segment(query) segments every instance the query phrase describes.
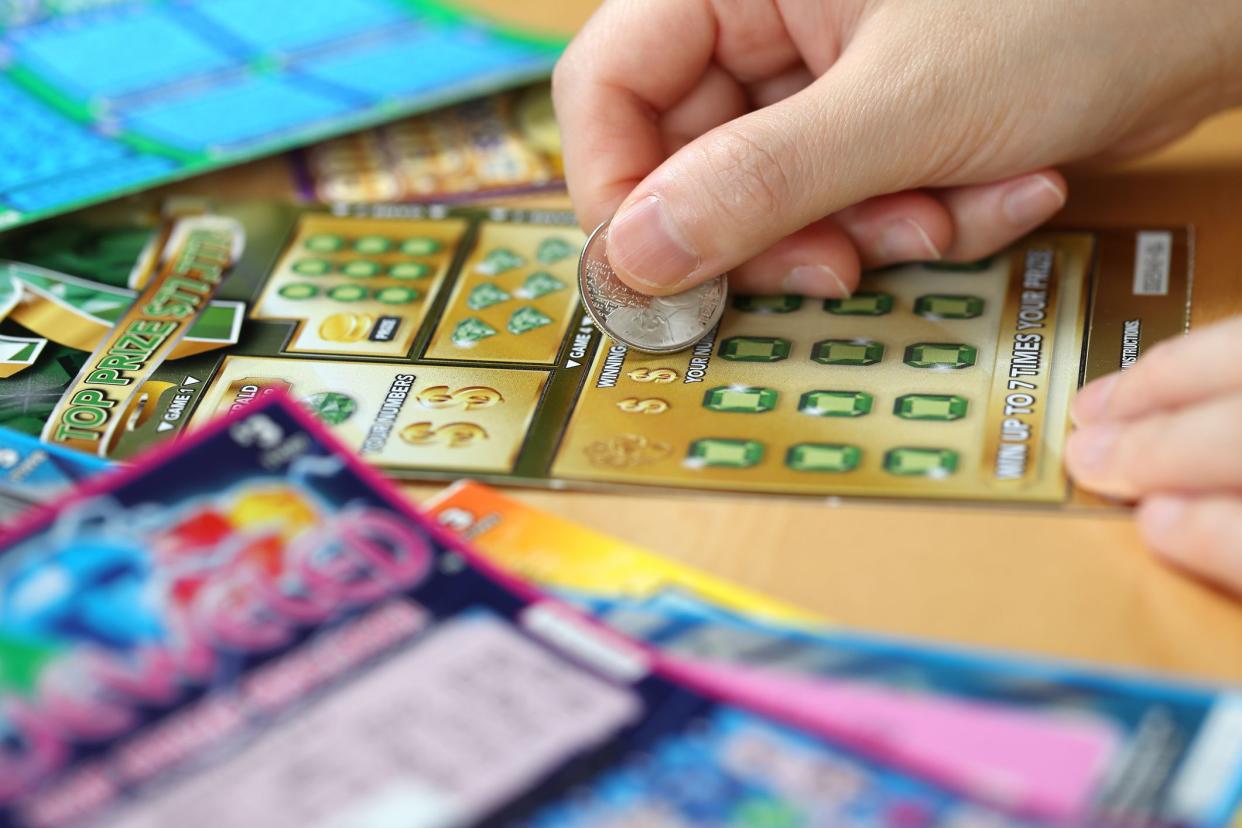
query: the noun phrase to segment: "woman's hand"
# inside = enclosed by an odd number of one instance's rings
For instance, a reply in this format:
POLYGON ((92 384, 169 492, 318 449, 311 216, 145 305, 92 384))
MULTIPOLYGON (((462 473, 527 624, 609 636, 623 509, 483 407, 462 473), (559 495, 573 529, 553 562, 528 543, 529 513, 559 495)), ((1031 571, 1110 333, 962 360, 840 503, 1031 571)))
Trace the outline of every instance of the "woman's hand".
POLYGON ((1074 404, 1073 417, 1078 427, 1067 445, 1067 465, 1078 484, 1108 496, 1139 501, 1138 520, 1144 539, 1155 551, 1181 566, 1222 583, 1242 595, 1242 317, 1158 345, 1126 371, 1098 380, 1083 388, 1074 404))
POLYGON ((672 293, 730 269, 739 291, 839 295, 855 287, 860 268, 919 259, 973 259, 990 253, 1048 219, 1066 200, 1066 183, 1051 166, 1097 154, 1139 152, 1172 140, 1208 114, 1242 99, 1242 2, 1233 0, 609 0, 572 43, 554 74, 554 92, 563 135, 569 189, 580 218, 588 228, 614 215, 608 257, 626 283, 649 293, 672 293))

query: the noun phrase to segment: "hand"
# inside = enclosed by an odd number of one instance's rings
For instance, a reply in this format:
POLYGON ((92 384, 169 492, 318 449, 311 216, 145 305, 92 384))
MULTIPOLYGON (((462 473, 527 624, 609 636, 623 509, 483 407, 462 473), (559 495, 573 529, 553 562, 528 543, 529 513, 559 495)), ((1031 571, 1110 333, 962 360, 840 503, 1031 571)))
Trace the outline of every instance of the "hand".
POLYGON ((1144 539, 1157 553, 1199 574, 1215 579, 1242 595, 1242 366, 1242 321, 1242 317, 1196 331, 1182 339, 1164 342, 1139 359, 1128 371, 1099 379, 1081 390, 1072 409, 1077 428, 1067 444, 1067 464, 1078 485, 1113 497, 1140 501, 1138 520, 1144 539))
POLYGON ((1092 155, 1138 153, 1174 139, 1207 115, 1242 98, 1242 2, 1230 0, 609 0, 571 44, 554 74, 555 102, 562 130, 569 189, 580 218, 588 229, 614 214, 608 257, 624 281, 648 293, 675 293, 729 269, 739 291, 839 295, 855 287, 860 268, 918 259, 970 260, 989 254, 1052 216, 1066 200, 1066 183, 1051 166, 1092 155))

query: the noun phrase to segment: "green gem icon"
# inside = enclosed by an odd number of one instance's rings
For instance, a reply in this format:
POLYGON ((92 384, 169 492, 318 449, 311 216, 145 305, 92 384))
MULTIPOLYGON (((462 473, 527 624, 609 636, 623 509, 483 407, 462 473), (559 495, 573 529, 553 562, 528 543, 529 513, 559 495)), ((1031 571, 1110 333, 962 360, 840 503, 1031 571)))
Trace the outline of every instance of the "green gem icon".
POLYGON ((403 280, 413 280, 422 279, 430 274, 431 269, 428 265, 417 262, 402 262, 390 266, 386 274, 393 278, 403 280))
POLYGON ((355 285, 339 285, 329 290, 327 294, 331 299, 341 302, 352 302, 359 301, 367 297, 368 292, 365 288, 355 285))
POLYGON ((504 302, 511 298, 509 293, 492 283, 484 283, 478 285, 471 290, 467 297, 467 306, 475 310, 482 310, 504 302))
POLYGON ((802 443, 794 445, 788 450, 785 460, 786 466, 794 471, 842 473, 855 470, 860 464, 862 453, 858 446, 838 444, 802 443))
POLYGON ((860 292, 845 298, 826 299, 824 303, 824 308, 827 312, 837 315, 864 316, 879 316, 888 314, 892 311, 894 304, 893 296, 887 293, 871 292, 860 292))
POLYGON ((522 334, 551 324, 553 319, 532 306, 525 306, 514 312, 508 321, 507 328, 512 334, 522 334))
POLYGON ((402 286, 393 286, 379 289, 375 292, 374 296, 375 300, 385 304, 397 305, 402 304, 409 304, 417 300, 420 296, 419 290, 402 286))
POLYGON ((313 276, 323 275, 329 272, 332 267, 331 263, 323 259, 310 258, 312 259, 300 259, 292 264, 291 269, 295 272, 302 275, 313 276))
POLYGON ((713 411, 728 413, 763 413, 775 409, 778 398, 778 391, 769 388, 742 386, 722 386, 708 390, 704 396, 703 407, 713 411))
POLYGON ((422 237, 417 237, 404 240, 400 247, 401 252, 407 255, 418 256, 425 256, 433 254, 439 251, 441 247, 440 243, 434 239, 422 237))
POLYGON ((695 441, 690 445, 685 465, 692 468, 710 467, 731 468, 746 468, 754 466, 762 460, 764 453, 764 446, 756 441, 750 440, 719 438, 708 438, 695 441))
POLYGON ((489 337, 496 335, 498 331, 484 321, 474 317, 470 317, 458 323, 455 327, 451 336, 453 344, 461 348, 468 348, 489 337))
POLYGON ((378 275, 381 271, 381 267, 378 263, 367 260, 352 260, 343 264, 340 268, 341 273, 351 278, 370 278, 378 275))
POLYGON ((385 237, 376 235, 360 236, 354 243, 353 248, 356 252, 368 255, 382 254, 390 250, 393 246, 391 241, 385 237))
POLYGON ((884 455, 883 467, 888 473, 899 476, 942 478, 952 474, 958 469, 959 455, 955 451, 947 449, 901 447, 889 451, 884 455))
POLYGON ((968 411, 968 401, 963 397, 955 395, 909 394, 897 398, 894 407, 894 414, 902 419, 932 421, 954 421, 964 418, 968 411))
POLYGON ((305 283, 290 283, 279 288, 278 293, 283 298, 300 301, 313 298, 320 292, 317 286, 305 283))
POLYGON ((719 355, 726 360, 748 362, 772 362, 784 360, 790 356, 791 344, 788 340, 772 337, 731 337, 722 341, 718 351, 719 355))
POLYGON ((498 248, 487 253, 483 260, 476 265, 475 269, 479 272, 489 276, 495 276, 501 273, 520 267, 525 264, 525 260, 513 251, 506 248, 498 248))
POLYGON ((537 259, 543 264, 553 264, 562 260, 575 252, 575 248, 561 238, 552 237, 542 241, 537 248, 537 259))
POLYGON ((871 394, 861 391, 814 390, 804 393, 799 400, 798 410, 803 414, 820 417, 857 417, 867 415, 872 411, 874 400, 871 394))
POLYGON ((753 296, 747 295, 738 295, 734 297, 733 304, 734 308, 745 313, 770 314, 779 314, 790 313, 800 309, 803 303, 803 297, 797 295, 787 294, 785 295, 753 296))
POLYGON ((908 347, 905 352, 904 361, 909 366, 922 369, 962 369, 975 365, 977 358, 977 348, 971 345, 956 343, 918 343, 908 347))
POLYGON ((867 366, 879 363, 883 358, 886 349, 883 343, 867 340, 824 340, 814 344, 811 359, 819 364, 845 366, 867 366))
POLYGON ((539 271, 527 277, 517 292, 520 296, 530 299, 536 299, 565 289, 565 283, 545 271, 539 271))
POLYGON ((338 251, 344 247, 344 238, 333 234, 325 234, 321 233, 312 235, 307 238, 304 243, 305 248, 312 251, 322 253, 326 253, 338 251))
POLYGON ((304 405, 318 418, 327 424, 335 426, 343 424, 357 411, 357 402, 350 396, 337 392, 322 392, 311 395, 304 401, 304 405))
POLYGON ((932 294, 919 297, 915 302, 914 311, 917 315, 930 319, 970 319, 979 317, 983 312, 986 303, 980 297, 964 295, 932 294))

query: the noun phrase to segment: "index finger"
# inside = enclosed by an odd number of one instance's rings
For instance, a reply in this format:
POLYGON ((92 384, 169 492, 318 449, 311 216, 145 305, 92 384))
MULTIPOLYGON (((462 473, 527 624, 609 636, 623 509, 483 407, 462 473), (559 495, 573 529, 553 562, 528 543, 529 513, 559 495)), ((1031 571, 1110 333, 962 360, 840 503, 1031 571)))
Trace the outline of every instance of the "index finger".
POLYGON ((558 64, 553 77, 554 102, 561 131, 567 183, 580 220, 588 229, 604 221, 641 180, 665 160, 658 117, 692 90, 711 64, 717 33, 716 19, 707 0, 614 0, 603 5, 573 41, 558 64))

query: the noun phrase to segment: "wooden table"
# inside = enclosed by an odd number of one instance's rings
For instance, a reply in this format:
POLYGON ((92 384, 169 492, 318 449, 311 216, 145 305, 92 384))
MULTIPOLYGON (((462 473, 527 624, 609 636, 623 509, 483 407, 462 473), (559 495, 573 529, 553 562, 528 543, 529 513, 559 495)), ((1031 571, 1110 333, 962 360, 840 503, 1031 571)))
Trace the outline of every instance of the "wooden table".
MULTIPOLYGON (((1189 677, 1242 683, 1242 603, 1159 564, 1144 550, 1129 519, 1118 515, 1085 516, 1009 508, 811 502, 777 498, 711 496, 660 497, 518 491, 517 496, 535 505, 772 594, 847 625, 870 630, 1178 673, 1189 677)), ((1122 168, 1077 170, 1071 174, 1071 200, 1059 223, 1082 225, 1194 224, 1197 236, 1194 325, 1242 312, 1242 111, 1217 118, 1185 141, 1155 157, 1122 168)), ((286 163, 273 159, 175 186, 175 191, 268 197, 285 195, 290 187, 286 163)), ((499 17, 522 15, 548 29, 576 26, 589 10, 590 2, 531 2, 518 5, 495 0, 473 0, 499 17)))

